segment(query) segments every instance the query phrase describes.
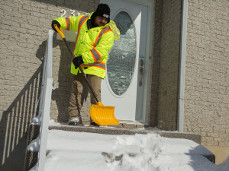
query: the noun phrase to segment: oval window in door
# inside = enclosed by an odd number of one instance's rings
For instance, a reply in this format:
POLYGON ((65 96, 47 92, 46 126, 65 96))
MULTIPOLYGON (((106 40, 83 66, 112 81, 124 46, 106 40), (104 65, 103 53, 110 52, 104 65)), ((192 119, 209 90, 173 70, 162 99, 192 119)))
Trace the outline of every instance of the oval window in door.
POLYGON ((123 12, 118 13, 114 19, 115 22, 120 31, 120 38, 119 40, 115 40, 114 44, 110 52, 109 57, 107 64, 107 71, 108 81, 111 88, 114 93, 119 96, 123 95, 127 90, 130 85, 134 72, 135 63, 136 57, 136 32, 134 24, 127 12, 121 11, 123 12))

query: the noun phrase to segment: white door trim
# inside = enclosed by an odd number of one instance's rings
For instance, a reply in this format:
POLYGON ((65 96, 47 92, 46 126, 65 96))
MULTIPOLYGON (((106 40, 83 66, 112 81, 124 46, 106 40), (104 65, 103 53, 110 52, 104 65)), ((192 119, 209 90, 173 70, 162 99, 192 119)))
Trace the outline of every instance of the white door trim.
POLYGON ((123 0, 126 1, 133 2, 137 4, 149 6, 153 5, 153 1, 155 0, 151 1, 153 0, 123 0))
POLYGON ((129 1, 133 1, 136 3, 135 1, 141 2, 142 4, 147 5, 148 10, 147 27, 146 25, 147 31, 147 36, 146 45, 146 49, 145 68, 145 77, 143 85, 144 85, 143 91, 144 91, 143 106, 143 117, 141 122, 145 124, 149 124, 150 109, 149 111, 150 106, 151 94, 151 77, 150 77, 152 69, 151 61, 153 49, 152 43, 153 37, 153 20, 154 0, 153 1, 149 0, 127 0, 129 1))

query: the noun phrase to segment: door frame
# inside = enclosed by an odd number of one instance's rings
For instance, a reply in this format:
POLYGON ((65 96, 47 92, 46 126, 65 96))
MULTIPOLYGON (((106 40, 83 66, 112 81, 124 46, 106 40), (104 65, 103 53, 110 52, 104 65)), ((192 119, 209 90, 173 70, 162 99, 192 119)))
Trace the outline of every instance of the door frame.
MULTIPOLYGON (((147 36, 146 43, 146 54, 145 59, 144 70, 145 74, 144 74, 143 91, 143 95, 142 114, 142 120, 138 121, 146 125, 149 124, 150 110, 149 111, 150 106, 150 102, 151 96, 150 98, 151 92, 151 79, 150 74, 151 76, 151 71, 152 67, 151 66, 152 54, 153 50, 152 47, 153 29, 153 24, 152 24, 154 20, 153 21, 154 0, 124 0, 122 1, 137 3, 135 4, 145 5, 147 8, 147 24, 146 28, 147 32, 148 33, 146 34, 151 36, 147 36)), ((100 0, 100 4, 101 2, 101 0, 100 0)))

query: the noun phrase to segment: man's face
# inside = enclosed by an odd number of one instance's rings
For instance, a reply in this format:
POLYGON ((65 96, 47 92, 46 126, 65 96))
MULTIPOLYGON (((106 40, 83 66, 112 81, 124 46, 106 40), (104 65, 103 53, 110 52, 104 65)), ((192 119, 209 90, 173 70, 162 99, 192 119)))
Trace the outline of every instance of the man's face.
POLYGON ((108 19, 104 17, 98 16, 97 17, 96 15, 95 20, 94 22, 96 26, 104 26, 108 23, 108 19))

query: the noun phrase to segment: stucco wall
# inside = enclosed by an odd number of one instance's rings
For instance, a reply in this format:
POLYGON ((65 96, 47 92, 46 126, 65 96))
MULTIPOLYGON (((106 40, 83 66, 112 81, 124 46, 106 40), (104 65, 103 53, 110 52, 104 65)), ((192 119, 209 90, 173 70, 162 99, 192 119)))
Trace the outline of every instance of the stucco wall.
MULTIPOLYGON (((26 135, 30 121, 36 114, 36 108, 40 87, 43 62, 48 35, 48 30, 51 29, 51 20, 62 15, 61 9, 65 9, 67 13, 66 16, 71 15, 70 9, 76 10, 74 13, 93 12, 100 0, 60 0, 56 1, 44 0, 0 0, 0 11, 1 19, 0 32, 1 38, 0 45, 0 66, 0 90, 1 94, 0 103, 0 171, 22 170, 23 166, 24 154, 26 146, 26 135)), ((53 113, 52 118, 56 120, 67 120, 66 115, 66 108, 69 95, 70 79, 69 67, 70 61, 66 48, 62 41, 54 38, 53 59, 53 71, 54 83, 59 82, 59 87, 53 92, 51 112, 53 113)), ((73 48, 73 43, 69 45, 73 48)))
POLYGON ((159 79, 158 110, 158 127, 165 130, 177 130, 177 103, 178 87, 179 71, 180 49, 180 38, 181 16, 181 0, 171 0, 169 1, 163 1, 162 11, 162 21, 161 36, 160 59, 160 75, 159 79))
POLYGON ((186 68, 185 91, 185 98, 184 103, 185 111, 185 120, 184 131, 196 133, 202 135, 202 144, 210 146, 229 146, 229 69, 229 21, 228 17, 229 5, 229 0, 205 0, 201 1, 195 0, 189 0, 188 9, 188 19, 187 42, 186 68))
POLYGON ((155 0, 153 5, 154 5, 152 22, 152 31, 153 35, 152 40, 152 47, 151 52, 152 50, 151 63, 151 82, 150 89, 151 87, 150 93, 151 97, 150 95, 149 106, 150 106, 149 113, 149 124, 152 128, 153 127, 157 126, 158 122, 158 99, 160 71, 160 62, 161 42, 161 37, 162 17, 162 7, 163 5, 161 0, 155 0))

